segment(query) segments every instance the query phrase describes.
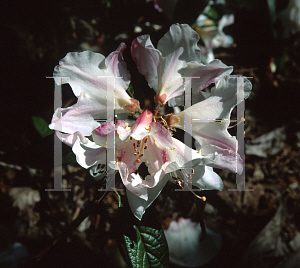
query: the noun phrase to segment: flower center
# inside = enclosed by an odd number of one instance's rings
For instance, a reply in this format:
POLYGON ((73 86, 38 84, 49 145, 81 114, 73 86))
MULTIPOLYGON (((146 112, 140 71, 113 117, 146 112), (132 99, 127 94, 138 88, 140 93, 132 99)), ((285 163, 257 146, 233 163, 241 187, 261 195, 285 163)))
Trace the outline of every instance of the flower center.
MULTIPOLYGON (((140 140, 135 141, 137 142, 133 142, 134 151, 134 156, 138 156, 138 158, 136 160, 137 163, 141 163, 141 159, 139 158, 143 157, 144 150, 148 149, 147 148, 147 144, 148 138, 146 137, 144 138, 140 141, 140 140)), ((132 137, 129 138, 132 140, 132 137)))

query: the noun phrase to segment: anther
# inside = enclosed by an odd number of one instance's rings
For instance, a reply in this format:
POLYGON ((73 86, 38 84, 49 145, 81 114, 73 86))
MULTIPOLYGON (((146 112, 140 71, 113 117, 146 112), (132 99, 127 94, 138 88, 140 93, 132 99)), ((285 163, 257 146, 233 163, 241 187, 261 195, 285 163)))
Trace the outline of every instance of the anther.
POLYGON ((192 170, 192 174, 194 174, 194 169, 192 167, 191 172, 192 170))
POLYGON ((142 161, 138 158, 136 161, 136 163, 140 163, 142 161))
POLYGON ((134 155, 138 155, 140 153, 137 152, 135 153, 134 154, 134 155))
POLYGON ((144 149, 147 149, 147 146, 145 146, 144 149))
POLYGON ((130 137, 130 140, 132 140, 132 137, 130 137))
POLYGON ((140 154, 139 157, 142 157, 143 155, 144 154, 140 154))

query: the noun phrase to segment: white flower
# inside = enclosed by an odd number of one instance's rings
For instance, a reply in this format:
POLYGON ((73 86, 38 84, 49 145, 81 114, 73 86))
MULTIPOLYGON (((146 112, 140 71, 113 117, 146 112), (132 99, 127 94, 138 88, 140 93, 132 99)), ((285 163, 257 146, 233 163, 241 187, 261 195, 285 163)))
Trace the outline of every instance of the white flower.
MULTIPOLYGON (((115 158, 109 159, 107 165, 111 169, 118 170, 122 179, 123 183, 127 189, 127 195, 130 206, 135 216, 141 220, 147 206, 148 208, 160 192, 170 177, 164 175, 184 167, 188 161, 186 155, 191 154, 193 161, 197 161, 198 165, 202 164, 202 170, 205 164, 214 162, 214 157, 204 157, 178 140, 171 137, 171 133, 159 123, 153 121, 153 117, 151 111, 146 111, 142 113, 133 126, 129 127, 127 122, 121 120, 111 121, 102 125, 93 131, 93 142, 82 143, 78 137, 73 147, 73 151, 76 155, 77 161, 80 165, 86 168, 93 166, 97 166, 106 165, 108 150, 115 150, 115 158), (144 162, 148 168, 149 175, 144 178, 139 175, 139 166, 144 162), (114 135, 115 139, 115 144, 107 144, 108 135, 114 135)), ((202 182, 205 184, 205 178, 204 174, 198 174, 199 178, 204 177, 202 182)), ((210 184, 213 185, 213 180, 210 184)))
POLYGON ((202 241, 200 241, 202 230, 199 223, 193 222, 189 219, 179 218, 178 222, 172 221, 169 226, 168 230, 165 231, 165 235, 168 243, 170 257, 170 261, 175 264, 184 267, 198 267, 208 262, 216 256, 221 247, 221 236, 215 233, 209 229, 207 229, 207 237, 202 241))
POLYGON ((227 47, 233 45, 233 38, 230 36, 225 34, 223 31, 224 28, 234 23, 234 14, 228 15, 223 15, 221 19, 218 22, 217 26, 214 25, 213 21, 209 20, 207 16, 201 13, 197 19, 194 27, 206 47, 200 46, 202 55, 202 63, 208 63, 215 59, 213 49, 220 47, 227 47))
POLYGON ((154 48, 148 35, 140 36, 132 42, 131 53, 140 73, 144 75, 149 84, 156 92, 155 101, 157 105, 153 111, 141 110, 138 101, 130 97, 126 92, 129 85, 129 74, 122 56, 125 45, 121 44, 119 48, 105 59, 103 55, 90 52, 69 53, 55 69, 54 76, 63 76, 62 82, 70 84, 74 93, 78 98, 78 102, 71 107, 57 110, 54 115, 50 127, 56 130, 60 139, 72 147, 78 163, 85 168, 91 168, 91 175, 97 176, 105 170, 108 180, 118 170, 125 186, 129 203, 133 213, 139 220, 161 191, 169 179, 174 179, 178 182, 192 184, 202 189, 223 189, 223 184, 220 178, 211 167, 225 168, 240 174, 242 166, 239 157, 236 153, 236 141, 227 131, 231 111, 236 103, 236 88, 231 80, 225 77, 233 70, 218 60, 213 61, 206 66, 201 63, 200 49, 197 45, 199 35, 187 25, 171 25, 170 31, 158 42, 158 49, 154 48), (198 102, 184 111, 170 116, 167 123, 163 115, 159 114, 159 107, 165 105, 167 101, 173 105, 181 105, 186 84, 191 82, 192 94, 198 102), (184 129, 185 116, 203 121, 193 123, 192 134, 198 143, 196 151, 173 137, 170 126, 184 129), (115 99, 115 114, 134 114, 137 110, 140 115, 131 125, 126 121, 107 118, 107 123, 100 125, 95 119, 107 117, 107 99, 115 99), (149 175, 142 179, 139 169, 144 162, 147 167, 149 175), (201 91, 212 83, 217 83, 211 94, 201 91), (106 83, 105 76, 115 77, 115 86, 106 83), (184 85, 184 77, 201 77, 198 79, 192 79, 184 85), (226 120, 224 122, 206 121, 216 119, 226 120))

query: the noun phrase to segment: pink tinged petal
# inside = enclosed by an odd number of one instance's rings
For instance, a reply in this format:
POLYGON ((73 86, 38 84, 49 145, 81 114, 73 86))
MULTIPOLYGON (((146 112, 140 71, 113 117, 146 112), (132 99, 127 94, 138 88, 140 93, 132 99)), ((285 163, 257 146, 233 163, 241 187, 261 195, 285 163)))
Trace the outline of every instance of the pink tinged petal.
POLYGON ((214 163, 208 165, 215 168, 224 169, 238 174, 242 174, 243 170, 243 162, 240 156, 235 152, 229 149, 220 148, 220 147, 213 145, 209 145, 211 146, 204 146, 201 150, 204 155, 208 156, 215 155, 215 159, 214 163))
POLYGON ((55 131, 55 133, 60 140, 69 146, 73 146, 77 139, 78 138, 79 138, 81 143, 87 143, 87 138, 82 135, 82 133, 78 132, 76 132, 72 134, 64 134, 58 131, 55 131))
MULTIPOLYGON (((132 102, 130 97, 126 92, 129 76, 125 69, 126 65, 122 59, 122 52, 125 46, 121 44, 117 51, 112 53, 108 58, 107 63, 112 64, 112 66, 106 66, 105 58, 103 55, 89 51, 68 53, 65 58, 60 61, 59 65, 55 67, 53 75, 62 77, 62 83, 64 84, 69 83, 74 93, 78 97, 82 91, 83 92, 87 93, 93 100, 101 105, 101 112, 106 114, 106 103, 107 91, 114 94, 116 106, 115 109, 115 114, 124 113, 124 107, 127 105, 132 106, 132 102), (113 76, 113 73, 124 75, 124 78, 115 78, 115 84, 111 83, 107 83, 107 77, 113 76), (116 63, 119 63, 118 67, 116 67, 116 63)), ((137 110, 139 107, 135 107, 137 110)))
POLYGON ((131 127, 125 126, 119 126, 117 129, 117 131, 119 138, 121 141, 125 141, 129 139, 130 137, 131 131, 131 127))
POLYGON ((145 212, 145 211, 153 202, 158 196, 166 184, 168 180, 168 176, 164 176, 165 174, 162 170, 159 175, 159 178, 157 178, 158 183, 153 187, 151 188, 146 188, 147 192, 147 200, 141 198, 136 195, 129 190, 127 189, 126 193, 131 210, 137 219, 141 220, 145 212))
POLYGON ((99 90, 106 91, 106 83, 105 79, 100 80, 98 77, 106 74, 104 70, 99 69, 99 65, 106 59, 103 55, 89 51, 79 52, 71 52, 66 55, 59 63, 59 65, 55 67, 53 75, 54 76, 69 77, 67 78, 62 78, 62 83, 64 84, 68 83, 70 84, 75 95, 79 96, 81 92, 85 92, 92 96, 96 96, 99 90))
POLYGON ((143 35, 133 40, 131 48, 131 54, 137 66, 139 72, 144 75, 150 87, 157 91, 158 87, 158 76, 157 69, 160 61, 161 53, 153 46, 149 35, 143 35))
POLYGON ((99 112, 100 105, 84 93, 81 93, 78 100, 76 104, 68 108, 58 108, 54 114, 49 128, 60 131, 65 133, 69 133, 71 134, 75 132, 81 132, 85 136, 89 136, 93 130, 101 125, 94 120, 93 116, 99 112))
POLYGON ((163 165, 168 161, 165 148, 160 148, 156 145, 155 140, 153 136, 149 136, 147 142, 147 149, 144 149, 143 154, 143 158, 142 158, 148 168, 148 171, 150 175, 154 176, 158 171, 162 169, 163 165))
POLYGON ((153 122, 149 125, 151 126, 151 130, 150 134, 151 134, 154 140, 157 147, 162 148, 166 148, 174 150, 175 148, 171 134, 167 129, 160 124, 156 122, 153 122))
POLYGON ((135 100, 137 99, 132 99, 131 97, 130 102, 129 104, 125 104, 124 107, 124 111, 127 111, 129 113, 136 113, 134 112, 139 111, 140 107, 139 101, 135 100))
POLYGON ((164 105, 168 100, 174 97, 182 95, 184 88, 183 79, 178 71, 185 67, 186 67, 186 62, 179 59, 184 51, 184 48, 180 47, 177 50, 163 58, 161 58, 160 63, 158 67, 158 86, 157 95, 154 100, 160 105, 164 105))
POLYGON ((142 113, 136 121, 132 128, 131 135, 132 138, 136 140, 140 140, 144 138, 149 132, 151 128, 149 127, 151 122, 152 122, 152 114, 150 111, 146 110, 146 111, 142 113))
MULTIPOLYGON (((201 153, 207 156, 211 156, 216 152, 218 162, 214 164, 216 166, 240 173, 242 170, 240 156, 236 153, 237 149, 237 143, 235 137, 233 137, 228 133, 227 128, 229 125, 230 114, 237 101, 237 95, 236 80, 238 79, 226 77, 219 81, 216 86, 212 91, 211 96, 203 101, 188 108, 182 112, 169 117, 169 125, 183 129, 184 129, 184 113, 188 114, 193 119, 200 119, 193 122, 192 131, 192 135, 201 145, 201 153), (216 119, 222 119, 225 121, 213 121, 216 119)), ((251 85, 247 79, 245 85, 246 96, 250 95, 251 85)), ((237 90, 243 90, 243 85, 242 87, 237 90)))
POLYGON ((170 163, 166 168, 165 171, 167 173, 174 171, 175 171, 181 168, 185 168, 190 166, 190 165, 189 161, 191 156, 192 162, 192 166, 198 165, 201 164, 201 165, 213 163, 215 157, 211 155, 209 156, 204 156, 200 153, 186 145, 182 142, 172 137, 173 143, 176 149, 174 150, 168 150, 167 152, 167 156, 170 163))
POLYGON ((182 95, 184 90, 183 85, 183 80, 179 71, 181 69, 185 67, 188 61, 200 61, 200 50, 196 43, 199 39, 198 34, 187 25, 175 24, 171 26, 170 31, 158 42, 158 50, 155 50, 148 36, 142 36, 135 40, 132 45, 132 55, 137 64, 140 73, 144 75, 149 84, 157 93, 155 100, 159 105, 163 105, 170 99, 182 95), (159 52, 160 49, 162 53, 159 52))
POLYGON ((114 94, 116 95, 118 100, 119 106, 124 108, 124 110, 130 113, 134 113, 140 108, 139 103, 137 100, 131 98, 128 100, 129 95, 125 92, 130 83, 130 74, 127 69, 127 65, 123 57, 123 52, 126 47, 125 43, 121 43, 117 50, 111 53, 105 60, 105 65, 107 66, 107 70, 110 76, 116 77, 115 82, 114 94))
POLYGON ((118 80, 118 85, 119 85, 123 88, 128 88, 130 81, 130 74, 127 69, 127 65, 123 57, 123 51, 124 51, 126 47, 125 43, 121 43, 117 49, 117 50, 109 54, 109 55, 105 60, 105 64, 107 67, 108 72, 113 76, 116 77, 122 77, 122 79, 118 80))
POLYGON ((210 85, 210 84, 214 83, 222 78, 231 74, 233 70, 233 67, 229 66, 226 65, 219 60, 213 60, 207 65, 197 62, 189 62, 187 68, 183 71, 183 75, 186 77, 201 77, 199 78, 191 79, 191 85, 193 94, 199 94, 199 92, 210 85))
POLYGON ((120 170, 120 174, 123 180, 126 180, 129 175, 137 171, 140 164, 137 160, 139 156, 134 154, 138 151, 134 148, 138 146, 135 140, 128 140, 127 142, 123 142, 122 146, 116 148, 116 153, 117 163, 119 166, 122 161, 124 163, 127 169, 127 172, 124 168, 124 171, 120 170), (121 173, 124 172, 126 173, 121 173))
POLYGON ((87 143, 84 144, 80 142, 80 139, 77 139, 72 148, 72 150, 76 156, 77 161, 82 167, 87 168, 88 168, 96 164, 106 164, 106 148, 104 147, 99 146, 87 139, 87 143))
POLYGON ((128 122, 121 120, 117 120, 115 121, 110 121, 101 125, 93 131, 93 137, 94 141, 97 145, 102 146, 109 148, 114 148, 114 146, 118 147, 122 142, 118 137, 117 133, 112 133, 115 132, 119 129, 117 128, 123 128, 128 126, 128 122), (107 135, 115 135, 115 144, 107 144, 107 135))
POLYGON ((194 168, 194 173, 192 183, 195 186, 203 190, 223 190, 224 186, 222 181, 220 177, 217 173, 214 172, 212 167, 204 166, 200 166, 200 165, 194 168))

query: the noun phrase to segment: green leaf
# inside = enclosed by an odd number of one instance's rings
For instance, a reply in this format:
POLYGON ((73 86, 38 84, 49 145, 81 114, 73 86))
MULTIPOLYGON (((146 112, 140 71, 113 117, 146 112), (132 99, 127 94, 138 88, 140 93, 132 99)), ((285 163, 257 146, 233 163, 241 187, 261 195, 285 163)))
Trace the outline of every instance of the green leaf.
POLYGON ((143 267, 156 268, 165 268, 169 267, 169 254, 167 242, 163 231, 154 214, 149 207, 140 222, 132 213, 125 195, 121 195, 123 207, 119 208, 118 215, 118 222, 122 223, 118 227, 118 233, 117 240, 123 256, 129 267, 137 268, 138 267, 145 268, 143 267))
POLYGON ((158 230, 151 227, 141 226, 139 226, 139 228, 142 240, 144 243, 144 245, 150 265, 150 267, 158 267, 156 268, 164 267, 168 267, 169 265, 169 259, 168 248, 165 236, 163 230, 161 229, 158 230))
POLYGON ((208 8, 210 9, 204 10, 206 11, 202 13, 205 15, 210 19, 214 21, 218 21, 219 15, 217 11, 213 8, 208 8))
POLYGON ((32 121, 35 128, 43 138, 49 135, 54 133, 54 131, 49 129, 48 124, 43 118, 39 117, 32 117, 32 121))
POLYGON ((162 229, 158 230, 150 227, 142 226, 138 227, 134 225, 134 229, 136 230, 137 240, 136 242, 131 240, 128 236, 124 235, 125 246, 127 253, 128 257, 130 260, 132 267, 159 268, 168 267, 168 249, 165 238, 164 233, 162 229))
POLYGON ((62 157, 62 165, 66 165, 76 163, 76 155, 72 152, 71 152, 67 155, 62 157))
POLYGON ((147 253, 142 240, 140 232, 136 226, 135 225, 133 226, 136 231, 137 237, 137 242, 133 241, 128 237, 124 235, 125 245, 128 257, 130 260, 132 267, 150 268, 151 267, 148 260, 147 255, 147 253))
POLYGON ((133 96, 134 98, 134 89, 132 83, 130 83, 128 89, 127 89, 130 93, 132 98, 133 96))

